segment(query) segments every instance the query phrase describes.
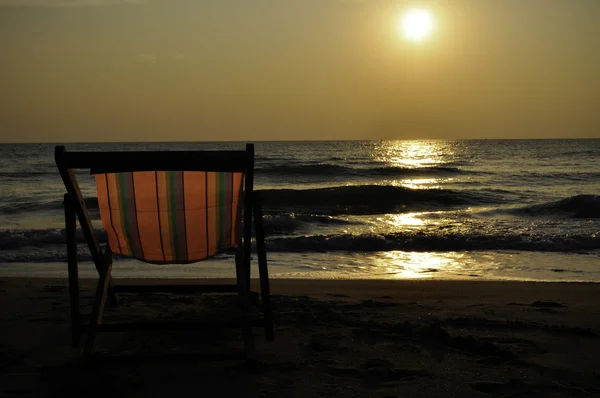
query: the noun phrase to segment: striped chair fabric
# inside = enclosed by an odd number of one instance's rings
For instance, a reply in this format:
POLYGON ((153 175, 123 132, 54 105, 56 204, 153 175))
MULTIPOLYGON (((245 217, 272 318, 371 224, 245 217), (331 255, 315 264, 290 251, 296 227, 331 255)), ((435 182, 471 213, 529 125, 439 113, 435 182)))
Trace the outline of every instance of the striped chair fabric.
POLYGON ((188 263, 200 261, 226 250, 237 247, 241 232, 239 225, 241 218, 243 173, 187 171, 139 171, 117 173, 95 174, 100 216, 112 252, 151 263, 163 264, 170 263, 188 263))

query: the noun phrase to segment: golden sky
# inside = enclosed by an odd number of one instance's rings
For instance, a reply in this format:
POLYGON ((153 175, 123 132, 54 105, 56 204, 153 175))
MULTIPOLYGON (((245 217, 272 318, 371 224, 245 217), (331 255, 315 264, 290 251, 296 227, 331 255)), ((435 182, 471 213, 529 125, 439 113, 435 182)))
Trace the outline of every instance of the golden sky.
POLYGON ((481 138, 600 137, 600 0, 443 0, 435 1, 335 0, 0 0, 0 142, 284 140, 325 139, 481 138), (407 41, 398 30, 398 19, 411 6, 430 10, 436 24, 432 35, 421 42, 407 41))

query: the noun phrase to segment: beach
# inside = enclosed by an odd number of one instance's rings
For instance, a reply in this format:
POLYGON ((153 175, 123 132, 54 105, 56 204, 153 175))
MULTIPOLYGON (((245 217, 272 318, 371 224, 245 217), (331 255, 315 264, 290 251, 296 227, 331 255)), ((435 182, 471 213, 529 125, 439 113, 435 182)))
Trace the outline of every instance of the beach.
MULTIPOLYGON (((2 338, 0 345, 0 396, 80 397, 227 396, 273 397, 385 397, 600 396, 600 359, 597 355, 600 337, 600 308, 594 298, 600 295, 600 283, 559 283, 422 280, 312 280, 272 279, 276 341, 266 342, 261 328, 254 329, 259 364, 249 367, 242 361, 204 361, 198 356, 166 356, 162 354, 183 354, 233 350, 243 345, 239 330, 134 331, 99 335, 97 342, 98 358, 118 353, 122 356, 81 366, 78 350, 71 347, 67 280, 63 279, 32 279, 4 278, 0 280, 2 338)), ((227 316, 235 309, 232 295, 121 294, 119 307, 106 311, 105 323, 138 320, 185 320, 227 316)), ((82 312, 89 311, 95 281, 82 281, 82 312)))

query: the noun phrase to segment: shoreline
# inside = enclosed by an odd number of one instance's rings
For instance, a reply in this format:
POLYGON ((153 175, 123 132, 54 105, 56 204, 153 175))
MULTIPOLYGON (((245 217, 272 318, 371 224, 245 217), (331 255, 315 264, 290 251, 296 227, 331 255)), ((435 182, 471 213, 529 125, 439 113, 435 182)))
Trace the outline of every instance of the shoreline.
MULTIPOLYGON (((378 280, 457 280, 575 282, 600 282, 600 253, 588 254, 575 254, 536 252, 488 252, 416 252, 391 251, 362 253, 341 252, 305 253, 268 252, 269 274, 273 279, 378 280)), ((232 258, 225 256, 204 261, 200 264, 186 264, 166 266, 157 266, 130 259, 116 259, 112 275, 116 278, 157 278, 180 279, 201 277, 206 278, 234 278, 235 274, 232 258)), ((61 256, 60 261, 36 262, 0 262, 0 278, 7 277, 68 277, 65 259, 61 256)), ((92 262, 82 260, 79 264, 79 277, 96 278, 97 274, 92 262)), ((255 261, 252 265, 252 275, 258 275, 255 261)))
MULTIPOLYGON (((445 279, 441 278, 404 278, 400 279, 382 278, 360 278, 270 278, 271 283, 275 282, 287 284, 289 283, 294 284, 299 283, 301 284, 314 282, 319 283, 356 283, 360 284, 365 283, 422 283, 426 284, 433 283, 472 283, 509 284, 513 283, 520 284, 583 284, 600 285, 600 281, 583 281, 539 280, 522 280, 512 279, 508 280, 498 279, 469 279, 449 278, 445 279)), ((165 281, 186 284, 192 283, 195 281, 209 281, 219 283, 229 283, 235 281, 235 278, 225 277, 168 278, 160 277, 150 277, 146 278, 138 277, 113 278, 116 281, 122 281, 128 283, 138 283, 159 284, 165 281)), ((58 282, 68 282, 68 277, 44 276, 27 277, 19 276, 0 276, 0 281, 16 281, 23 282, 33 280, 54 280, 58 282)), ((80 277, 79 280, 86 282, 97 280, 97 277, 89 277, 80 277)), ((250 281, 258 283, 259 277, 252 277, 250 281)))
MULTIPOLYGON (((282 283, 286 285, 300 283, 300 284, 321 283, 329 284, 341 283, 357 284, 368 283, 421 283, 425 284, 434 283, 467 283, 510 284, 514 283, 519 284, 553 284, 576 285, 600 285, 600 281, 562 280, 505 279, 465 278, 400 278, 396 279, 388 278, 379 278, 375 277, 371 278, 343 278, 339 277, 323 278, 308 277, 298 278, 276 278, 270 278, 271 283, 282 283)), ((116 281, 121 281, 128 284, 135 283, 142 283, 153 285, 164 283, 166 281, 170 284, 190 284, 199 281, 210 281, 210 283, 235 283, 235 278, 231 277, 191 277, 187 278, 175 277, 171 278, 167 277, 149 277, 145 278, 137 277, 130 277, 118 278, 112 277, 116 281)), ((6 276, 0 275, 0 281, 24 281, 39 280, 54 281, 68 283, 68 277, 64 276, 34 276, 30 277, 20 276, 6 276)), ((80 276, 79 280, 84 283, 97 280, 98 277, 80 276)), ((251 281, 254 287, 258 287, 259 277, 251 277, 251 281)))

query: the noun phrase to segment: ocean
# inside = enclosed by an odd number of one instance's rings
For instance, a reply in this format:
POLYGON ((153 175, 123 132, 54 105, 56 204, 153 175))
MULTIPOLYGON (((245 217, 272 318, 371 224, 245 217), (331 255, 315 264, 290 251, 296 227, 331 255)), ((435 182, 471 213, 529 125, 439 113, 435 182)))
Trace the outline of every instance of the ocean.
MULTIPOLYGON (((256 189, 262 192, 270 274, 272 278, 469 279, 561 281, 600 281, 600 140, 469 140, 256 142, 256 189)), ((65 190, 53 160, 54 144, 1 144, 0 152, 0 276, 45 277, 66 276, 62 196, 65 190)), ((230 277, 235 275, 231 254, 222 254, 211 260, 196 264, 159 266, 122 258, 115 261, 114 277, 230 277)), ((244 149, 244 143, 117 143, 65 144, 69 150, 181 150, 244 149)), ((93 178, 87 172, 78 172, 79 179, 100 239, 105 238, 98 219, 93 178)), ((80 273, 84 276, 93 276, 95 271, 79 234, 80 273)))

